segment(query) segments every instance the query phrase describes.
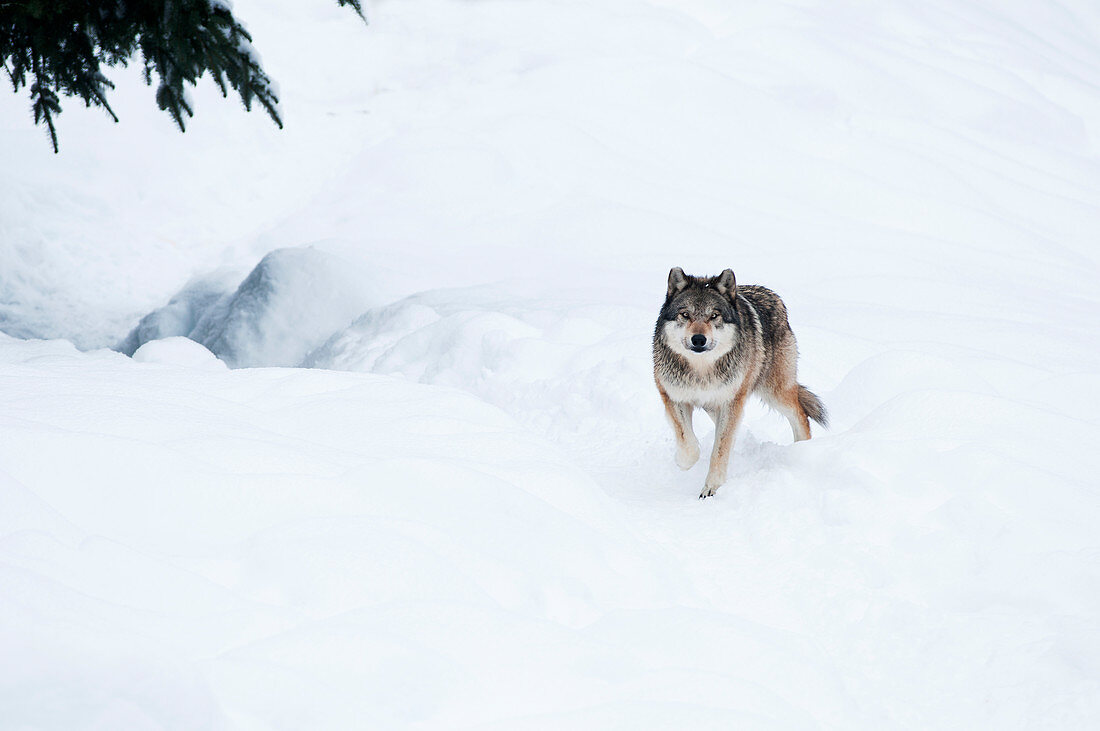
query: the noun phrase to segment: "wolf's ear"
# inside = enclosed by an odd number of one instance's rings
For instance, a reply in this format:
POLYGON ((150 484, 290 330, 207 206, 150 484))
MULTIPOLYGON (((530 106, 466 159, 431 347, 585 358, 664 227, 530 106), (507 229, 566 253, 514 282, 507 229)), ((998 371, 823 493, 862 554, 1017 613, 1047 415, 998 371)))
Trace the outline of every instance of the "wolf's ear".
POLYGON ((736 293, 736 281, 734 273, 731 269, 727 268, 719 275, 715 279, 713 286, 720 294, 726 295, 732 298, 736 293))
POLYGON ((668 278, 668 288, 667 295, 670 296, 684 289, 688 286, 688 280, 682 268, 675 267, 670 270, 668 278))

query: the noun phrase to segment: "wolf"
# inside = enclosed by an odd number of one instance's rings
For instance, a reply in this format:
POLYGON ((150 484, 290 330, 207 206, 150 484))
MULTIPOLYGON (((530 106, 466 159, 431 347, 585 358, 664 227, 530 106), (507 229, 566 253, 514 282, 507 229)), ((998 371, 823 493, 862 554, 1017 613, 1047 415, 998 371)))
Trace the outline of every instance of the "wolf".
POLYGON ((749 393, 755 393, 789 420, 796 442, 811 438, 809 419, 827 427, 827 411, 819 398, 796 381, 797 348, 784 303, 776 293, 759 285, 738 285, 731 268, 714 277, 687 276, 679 266, 669 272, 666 297, 657 321, 653 339, 654 374, 656 385, 673 428, 677 447, 675 462, 686 471, 698 461, 701 451, 691 423, 695 407, 702 407, 715 422, 715 438, 708 472, 700 498, 712 496, 725 481, 735 435, 749 393))

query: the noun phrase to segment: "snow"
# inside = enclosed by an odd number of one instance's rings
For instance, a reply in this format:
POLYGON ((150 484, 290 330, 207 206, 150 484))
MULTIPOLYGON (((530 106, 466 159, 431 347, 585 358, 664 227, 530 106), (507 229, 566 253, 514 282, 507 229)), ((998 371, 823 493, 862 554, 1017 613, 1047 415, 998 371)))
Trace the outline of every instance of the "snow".
MULTIPOLYGON (((192 279, 163 306, 145 315, 118 345, 116 349, 130 356, 144 344, 150 341, 177 336, 187 336, 194 330, 200 319, 214 307, 231 298, 234 293, 234 283, 242 277, 234 269, 226 268, 192 279)), ((224 312, 225 306, 218 308, 224 312)))
MULTIPOLYGON (((0 401, 0 727, 18 729, 603 728, 1089 728, 1100 722, 1100 354, 1097 234, 1100 230, 1100 15, 1091 3, 789 3, 643 0, 371 3, 369 27, 334 2, 235 1, 282 92, 283 132, 200 82, 186 135, 179 134, 133 69, 113 73, 119 125, 70 103, 59 120, 60 156, 32 126, 22 97, 0 97, 0 401), (795 445, 785 420, 754 401, 747 410, 725 487, 699 502, 706 464, 681 473, 652 379, 649 341, 670 266, 698 274, 733 267, 739 282, 766 284, 785 297, 800 350, 800 380, 824 398, 834 425, 795 445)), ((713 429, 703 415, 695 423, 707 450, 713 429)))
POLYGON ((132 356, 135 361, 140 362, 166 364, 197 368, 205 367, 218 370, 224 369, 228 366, 212 352, 190 338, 179 336, 173 336, 161 339, 150 340, 136 349, 132 356))
POLYGON ((331 334, 351 322, 359 312, 384 297, 385 283, 369 286, 370 276, 357 270, 357 266, 338 257, 309 248, 275 250, 265 255, 234 291, 226 291, 226 283, 232 275, 232 270, 222 270, 190 282, 164 306, 146 315, 118 346, 121 352, 131 354, 149 341, 174 336, 185 336, 203 345, 232 367, 283 365, 294 366, 331 334))

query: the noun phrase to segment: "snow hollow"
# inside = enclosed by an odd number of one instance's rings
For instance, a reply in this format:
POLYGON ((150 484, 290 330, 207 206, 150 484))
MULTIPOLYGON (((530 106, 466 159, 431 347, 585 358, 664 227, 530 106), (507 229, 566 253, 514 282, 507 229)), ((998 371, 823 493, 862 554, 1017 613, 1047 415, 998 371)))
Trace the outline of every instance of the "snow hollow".
MULTIPOLYGON (((1090 728, 1100 724, 1100 12, 1092 2, 718 2, 714 0, 410 0, 367 3, 368 27, 328 0, 235 0, 282 95, 283 132, 200 84, 188 133, 178 134, 132 68, 113 75, 118 126, 70 101, 58 121, 62 153, 55 157, 19 95, 0 94, 0 729, 1090 728), (824 398, 834 425, 793 446, 784 419, 753 402, 737 439, 728 482, 714 499, 697 501, 706 465, 680 473, 651 373, 650 338, 670 266, 767 285, 784 296, 800 349, 800 379, 824 398)), ((706 451, 712 426, 700 415, 695 422, 706 451)))

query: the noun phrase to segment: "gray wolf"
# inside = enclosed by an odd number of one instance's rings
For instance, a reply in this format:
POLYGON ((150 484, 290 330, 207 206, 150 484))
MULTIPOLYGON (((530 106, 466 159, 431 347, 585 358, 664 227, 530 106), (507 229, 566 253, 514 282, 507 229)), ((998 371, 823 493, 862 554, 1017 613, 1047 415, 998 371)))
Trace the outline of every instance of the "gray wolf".
POLYGON ((749 393, 755 393, 789 420, 796 442, 811 438, 809 419, 825 427, 828 419, 822 400, 796 381, 797 348, 784 303, 773 291, 759 285, 738 285, 731 268, 714 277, 690 276, 677 266, 669 272, 667 294, 653 334, 654 378, 674 431, 677 447, 675 462, 683 470, 689 469, 700 457, 699 444, 692 427, 693 410, 701 406, 715 422, 715 438, 708 472, 700 498, 712 496, 725 481, 736 432, 749 393))

